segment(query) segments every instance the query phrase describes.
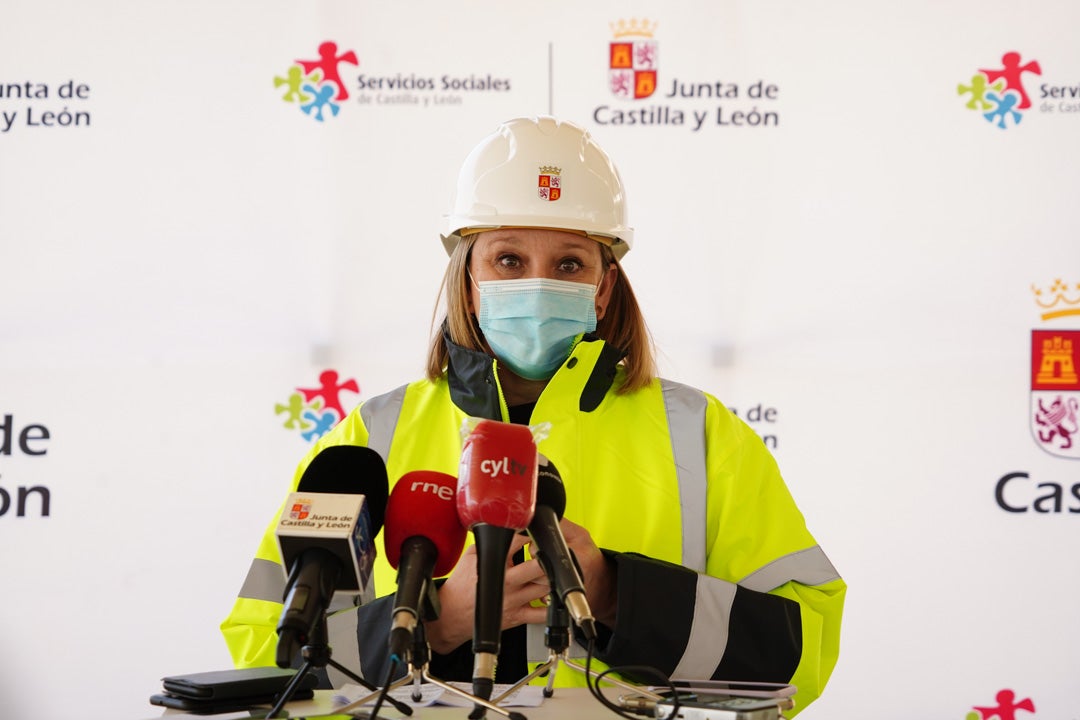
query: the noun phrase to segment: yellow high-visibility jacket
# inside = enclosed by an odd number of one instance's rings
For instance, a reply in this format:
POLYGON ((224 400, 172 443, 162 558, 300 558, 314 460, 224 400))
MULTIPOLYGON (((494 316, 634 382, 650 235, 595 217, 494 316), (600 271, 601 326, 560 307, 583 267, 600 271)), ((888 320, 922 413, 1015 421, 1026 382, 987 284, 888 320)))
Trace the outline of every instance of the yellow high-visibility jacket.
MULTIPOLYGON (((845 583, 807 529, 770 453, 756 434, 710 394, 660 378, 644 389, 619 396, 615 391, 624 380, 619 351, 587 335, 555 374, 533 408, 529 424, 551 422, 550 434, 537 447, 560 470, 567 496, 564 517, 586 528, 617 569, 617 620, 614 628, 603 628, 596 658, 611 666, 648 665, 674 678, 790 682, 797 685, 796 713, 820 695, 837 661, 845 583)), ((347 444, 371 446, 385 459, 390 484, 412 470, 433 470, 456 475, 461 454, 461 423, 466 416, 508 420, 509 412, 498 384, 494 358, 452 345, 448 374, 437 382, 420 380, 366 401, 316 444, 297 469, 293 490, 311 459, 327 446, 347 444)), ((236 666, 273 665, 285 578, 274 534, 277 515, 262 540, 241 591, 221 628, 236 666)), ((386 561, 380 533, 374 578, 381 600, 362 606, 331 607, 327 624, 334 659, 375 683, 381 682, 388 663, 387 642, 395 574, 386 561)), ((582 684, 577 672, 558 675, 557 684, 582 684)))

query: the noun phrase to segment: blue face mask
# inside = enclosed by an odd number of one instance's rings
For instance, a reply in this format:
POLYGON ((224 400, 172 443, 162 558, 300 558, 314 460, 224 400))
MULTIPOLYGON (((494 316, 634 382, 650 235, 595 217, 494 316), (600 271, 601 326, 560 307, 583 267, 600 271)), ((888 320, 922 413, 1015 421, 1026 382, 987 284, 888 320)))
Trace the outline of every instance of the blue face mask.
POLYGON ((562 362, 566 360, 578 335, 596 330, 595 300, 596 286, 582 283, 537 278, 516 280, 479 282, 480 305, 478 320, 485 339, 497 358, 516 374, 529 380, 546 380, 552 377, 562 362))

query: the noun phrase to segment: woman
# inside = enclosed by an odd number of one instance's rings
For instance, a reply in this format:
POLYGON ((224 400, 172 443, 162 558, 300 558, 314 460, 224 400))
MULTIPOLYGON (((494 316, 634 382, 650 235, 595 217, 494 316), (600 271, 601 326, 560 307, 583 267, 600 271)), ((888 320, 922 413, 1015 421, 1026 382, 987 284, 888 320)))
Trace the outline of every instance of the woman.
MULTIPOLYGON (((649 665, 678 678, 790 682, 798 686, 797 709, 818 697, 836 663, 845 584, 807 530, 771 456, 757 435, 708 393, 658 378, 646 325, 619 261, 632 244, 621 177, 612 162, 582 127, 550 118, 509 120, 472 150, 461 171, 444 245, 450 255, 444 286, 446 315, 429 351, 427 377, 365 402, 316 445, 298 468, 295 484, 313 456, 329 445, 352 444, 372 446, 385 458, 391 483, 409 470, 426 469, 456 474, 461 452, 460 424, 467 416, 552 426, 538 449, 559 468, 568 495, 562 529, 581 566, 588 601, 600 628, 597 657, 609 665, 649 665)), ((271 664, 284 581, 271 527, 223 631, 237 665, 271 664)), ((439 591, 441 615, 424 626, 433 654, 429 672, 440 679, 470 679, 477 557, 470 547, 439 591)), ((496 682, 513 682, 527 673, 526 660, 543 661, 547 656, 526 625, 545 623, 546 579, 535 559, 509 566, 505 575, 502 649, 496 682)), ((331 616, 335 658, 381 683, 386 666, 394 574, 384 564, 375 579, 381 600, 331 616)), ((581 676, 563 671, 556 683, 581 683, 581 676)), ((523 536, 510 548, 520 561, 523 536)))

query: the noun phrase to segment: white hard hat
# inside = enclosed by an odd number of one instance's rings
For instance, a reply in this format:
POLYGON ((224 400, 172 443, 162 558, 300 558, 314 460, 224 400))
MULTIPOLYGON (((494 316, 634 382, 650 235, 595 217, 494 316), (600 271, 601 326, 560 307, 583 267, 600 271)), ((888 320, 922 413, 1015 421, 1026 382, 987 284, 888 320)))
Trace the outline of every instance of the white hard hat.
POLYGON ((632 246, 633 231, 627 224, 626 200, 622 182, 615 165, 585 129, 573 123, 544 116, 536 118, 519 118, 505 122, 473 149, 462 166, 442 241, 450 254, 463 236, 488 229, 511 227, 546 228, 579 232, 610 246, 618 259, 632 246))

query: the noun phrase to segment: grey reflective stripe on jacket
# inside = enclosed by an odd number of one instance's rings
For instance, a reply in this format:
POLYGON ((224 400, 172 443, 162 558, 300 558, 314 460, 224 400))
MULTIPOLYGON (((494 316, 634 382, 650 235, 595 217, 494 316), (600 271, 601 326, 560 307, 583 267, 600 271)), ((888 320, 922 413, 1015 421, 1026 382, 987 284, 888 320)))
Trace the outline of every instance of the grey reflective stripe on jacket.
POLYGON ((705 420, 707 401, 704 393, 685 385, 661 379, 661 386, 679 489, 682 536, 682 566, 700 573, 705 572, 707 547, 706 539, 707 487, 705 420))
POLYGON ((240 598, 259 600, 278 603, 282 604, 286 581, 281 563, 256 558, 252 562, 239 594, 240 598))
POLYGON ((360 412, 364 425, 368 432, 368 447, 376 451, 385 462, 388 458, 391 444, 403 404, 407 386, 403 385, 388 393, 378 396, 367 401, 361 406, 360 412))
POLYGON ((707 566, 707 483, 705 420, 707 401, 705 395, 694 388, 667 380, 661 380, 661 384, 679 490, 682 534, 682 566, 699 573, 694 614, 688 644, 673 677, 709 677, 726 647, 728 619, 736 587, 703 575, 707 566), (697 668, 707 669, 706 673, 696 672, 697 668))
POLYGON ((739 581, 737 585, 761 592, 768 592, 790 581, 794 581, 807 586, 821 585, 839 579, 839 574, 820 546, 814 546, 779 558, 739 581))

